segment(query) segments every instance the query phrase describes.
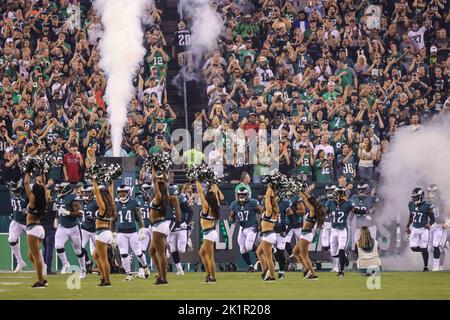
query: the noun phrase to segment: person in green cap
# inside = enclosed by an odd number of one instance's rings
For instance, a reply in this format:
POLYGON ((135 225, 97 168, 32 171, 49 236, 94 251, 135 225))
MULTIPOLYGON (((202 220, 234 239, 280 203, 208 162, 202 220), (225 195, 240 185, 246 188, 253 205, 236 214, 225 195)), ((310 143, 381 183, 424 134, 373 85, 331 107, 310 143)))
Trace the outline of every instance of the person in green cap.
POLYGON ((240 189, 243 188, 247 189, 249 193, 249 198, 251 198, 251 188, 250 186, 251 178, 247 171, 246 173, 244 170, 241 175, 240 182, 235 188, 235 193, 236 201, 238 200, 237 198, 237 194, 240 189))

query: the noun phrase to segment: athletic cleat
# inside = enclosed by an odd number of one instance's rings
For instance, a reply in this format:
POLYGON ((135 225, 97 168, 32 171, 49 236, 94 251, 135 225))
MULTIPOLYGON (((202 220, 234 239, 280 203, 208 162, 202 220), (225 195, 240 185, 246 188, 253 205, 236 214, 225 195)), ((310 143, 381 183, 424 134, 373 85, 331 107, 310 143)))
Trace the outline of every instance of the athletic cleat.
POLYGON ((260 264, 259 260, 255 262, 254 266, 253 266, 255 270, 258 270, 258 268, 260 265, 260 264))
POLYGON ((344 272, 340 271, 341 272, 338 272, 337 276, 340 277, 344 278, 342 277, 344 277, 344 272))
POLYGON ((284 272, 279 272, 278 275, 278 279, 285 279, 285 276, 284 272))
POLYGON ((303 279, 306 280, 313 280, 317 281, 318 280, 318 276, 317 275, 315 276, 312 275, 306 278, 303 279))
POLYGON ((137 277, 142 279, 147 278, 145 277, 144 268, 139 268, 139 269, 137 277))
POLYGON ((133 277, 132 274, 127 274, 127 275, 123 281, 131 281, 135 279, 133 277))
POLYGON ((79 279, 83 279, 86 278, 86 269, 81 269, 79 276, 79 279))
POLYGON ((155 282, 155 285, 168 285, 168 283, 169 282, 165 281, 162 280, 158 277, 155 282))
POLYGON ((44 283, 45 287, 48 287, 48 282, 45 278, 44 280, 44 283))
POLYGON ((208 275, 207 277, 206 275, 205 280, 204 282, 207 283, 211 280, 210 279, 208 275))
POLYGON ((184 271, 182 270, 178 270, 176 273, 177 276, 183 276, 184 275, 184 271))
POLYGON ((17 266, 13 272, 16 273, 20 273, 24 267, 25 268, 27 266, 25 262, 19 262, 17 265, 17 266))
POLYGON ((68 273, 69 267, 70 269, 70 264, 68 263, 64 265, 63 265, 60 273, 63 274, 64 274, 68 273))
POLYGON ((41 282, 37 282, 33 284, 30 288, 46 288, 45 282, 39 283, 41 282))
POLYGON ((208 283, 213 284, 217 283, 216 282, 216 279, 209 276, 209 280, 208 283))
POLYGON ((255 270, 256 269, 252 266, 254 265, 250 265, 248 268, 247 272, 254 272, 255 270))
POLYGON ((145 279, 148 279, 150 276, 150 271, 147 266, 145 269, 144 267, 144 273, 145 279))
POLYGON ((104 279, 102 279, 101 283, 96 286, 99 287, 111 287, 111 282, 104 282, 104 279))
POLYGON ((273 277, 267 277, 269 278, 263 280, 266 282, 272 282, 277 280, 273 277))
POLYGON ((86 264, 86 269, 87 273, 92 273, 93 263, 91 261, 87 261, 86 264))
POLYGON ((305 280, 311 276, 312 274, 309 270, 306 272, 304 272, 304 276, 303 280, 305 280))
POLYGON ((267 270, 264 276, 263 280, 266 280, 271 277, 270 274, 269 270, 267 270))
POLYGON ((428 272, 429 271, 428 267, 424 267, 423 270, 423 272, 428 272))
POLYGON ((308 272, 309 271, 302 271, 303 273, 303 278, 305 278, 307 276, 308 272))

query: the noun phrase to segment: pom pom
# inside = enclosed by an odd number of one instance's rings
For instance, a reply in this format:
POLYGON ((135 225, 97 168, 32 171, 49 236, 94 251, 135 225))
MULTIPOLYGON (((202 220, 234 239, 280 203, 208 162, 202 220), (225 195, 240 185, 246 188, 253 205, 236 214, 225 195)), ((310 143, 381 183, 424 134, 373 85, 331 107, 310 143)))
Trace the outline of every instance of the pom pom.
POLYGON ((201 164, 192 166, 188 168, 186 172, 186 176, 190 181, 194 181, 198 180, 200 182, 204 182, 208 184, 220 184, 221 182, 219 178, 218 179, 217 174, 212 168, 208 167, 206 163, 202 162, 201 164))
POLYGON ((155 169, 158 175, 160 175, 165 172, 169 172, 171 165, 172 167, 172 162, 170 154, 167 152, 159 152, 161 153, 154 154, 150 154, 145 160, 143 165, 148 173, 152 171, 152 167, 155 167, 155 169))
POLYGON ((105 184, 109 183, 109 181, 117 179, 121 177, 123 171, 120 164, 112 164, 108 165, 104 164, 100 165, 101 164, 97 164, 85 172, 85 180, 93 180, 95 176, 99 184, 105 184))
MULTIPOLYGON (((262 178, 262 183, 266 185, 271 185, 271 187, 279 194, 281 194, 291 189, 288 188, 292 187, 292 183, 289 178, 285 175, 275 170, 262 178)), ((293 192, 293 190, 290 191, 293 192)))
POLYGON ((49 155, 47 154, 41 154, 43 155, 33 156, 25 156, 20 162, 20 167, 23 174, 27 174, 28 173, 34 176, 39 176, 48 173, 51 167, 51 165, 49 161, 49 155))

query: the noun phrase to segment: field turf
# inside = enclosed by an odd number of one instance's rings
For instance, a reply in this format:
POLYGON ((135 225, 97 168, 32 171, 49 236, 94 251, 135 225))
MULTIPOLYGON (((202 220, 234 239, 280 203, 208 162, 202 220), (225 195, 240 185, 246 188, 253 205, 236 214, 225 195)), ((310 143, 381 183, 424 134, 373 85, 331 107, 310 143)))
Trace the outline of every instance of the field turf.
POLYGON ((18 274, 8 273, 0 273, 0 299, 130 299, 190 299, 194 300, 207 299, 272 299, 276 297, 280 299, 430 299, 450 299, 450 273, 446 272, 431 273, 413 272, 385 272, 381 274, 380 283, 381 289, 368 290, 366 283, 368 278, 361 276, 357 273, 351 272, 346 273, 344 278, 338 278, 335 273, 325 272, 319 273, 319 281, 303 281, 299 272, 288 272, 285 279, 271 283, 263 282, 260 277, 260 273, 217 273, 217 284, 202 284, 205 274, 190 272, 180 278, 173 274, 168 275, 169 286, 155 286, 153 275, 148 279, 136 279, 131 282, 123 282, 124 275, 112 275, 112 288, 98 288, 99 277, 95 275, 88 275, 86 279, 82 280, 80 289, 69 290, 66 285, 69 275, 48 275, 49 286, 44 289, 30 289, 30 285, 35 282, 35 274, 28 272, 18 274))

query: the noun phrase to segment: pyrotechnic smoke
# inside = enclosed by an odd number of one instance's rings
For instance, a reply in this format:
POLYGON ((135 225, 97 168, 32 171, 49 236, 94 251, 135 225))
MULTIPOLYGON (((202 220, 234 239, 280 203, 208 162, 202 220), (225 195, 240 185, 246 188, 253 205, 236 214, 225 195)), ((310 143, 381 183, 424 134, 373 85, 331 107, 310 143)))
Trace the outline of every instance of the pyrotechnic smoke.
POLYGON ((101 16, 104 32, 99 44, 100 53, 101 57, 100 66, 105 72, 107 77, 107 85, 105 95, 105 99, 108 106, 109 118, 111 126, 111 131, 113 151, 113 156, 119 156, 122 140, 123 129, 127 120, 127 107, 135 91, 132 82, 134 76, 144 56, 146 51, 143 45, 143 32, 141 28, 141 20, 146 13, 145 9, 152 0, 95 0, 94 5, 97 12, 101 16))
MULTIPOLYGON (((192 50, 194 67, 200 69, 202 66, 204 54, 207 53, 216 48, 224 24, 220 14, 210 7, 210 0, 187 0, 183 2, 182 12, 183 19, 188 22, 187 25, 191 32, 191 45, 190 50, 192 50)), ((182 76, 183 72, 186 81, 201 81, 201 72, 193 72, 184 67, 173 80, 173 83, 181 90, 182 76)))
MULTIPOLYGON (((377 221, 386 226, 395 226, 399 221, 402 235, 409 217, 408 205, 412 189, 416 186, 422 187, 425 192, 429 184, 437 184, 445 207, 443 214, 447 217, 450 209, 450 166, 450 114, 437 118, 431 123, 414 132, 410 128, 405 127, 396 132, 395 136, 381 162, 382 181, 379 192, 383 204, 377 221)), ((417 269, 422 260, 419 254, 411 254, 408 248, 398 256, 383 260, 384 266, 390 269, 417 269)))

